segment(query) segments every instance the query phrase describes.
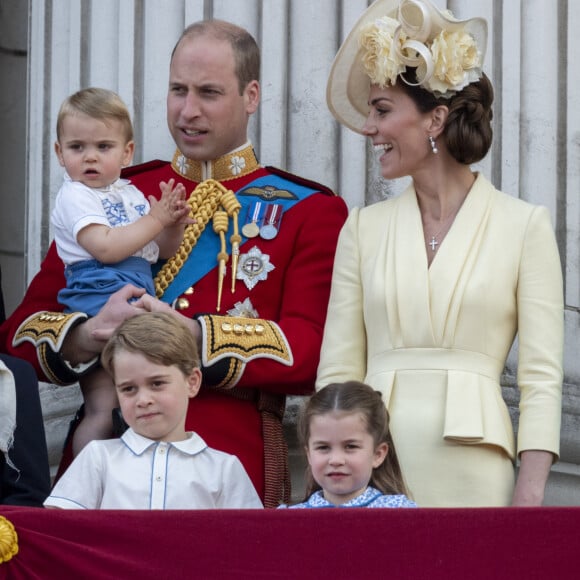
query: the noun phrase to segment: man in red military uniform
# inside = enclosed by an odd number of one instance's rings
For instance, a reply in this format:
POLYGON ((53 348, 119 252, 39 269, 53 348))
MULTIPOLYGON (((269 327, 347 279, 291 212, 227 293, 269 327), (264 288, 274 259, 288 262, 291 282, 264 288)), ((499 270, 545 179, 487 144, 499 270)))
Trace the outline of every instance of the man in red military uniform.
POLYGON ((193 223, 187 227, 179 252, 155 271, 156 300, 129 286, 116 293, 93 319, 82 313, 64 314, 56 296, 64 284, 63 266, 52 244, 21 305, 0 329, 0 349, 33 362, 41 378, 59 384, 71 384, 95 365, 106 339, 120 321, 143 310, 170 309, 184 316, 201 345, 204 389, 191 403, 185 428, 198 432, 211 447, 238 455, 268 508, 288 500, 289 486, 286 449, 281 425, 286 395, 312 393, 329 293, 336 240, 347 213, 345 202, 324 187, 273 168, 260 166, 247 137, 248 120, 258 108, 260 55, 254 39, 245 30, 223 21, 205 21, 187 27, 176 46, 171 59, 167 109, 168 125, 177 147, 172 162, 155 161, 128 169, 125 176, 147 195, 158 195, 160 182, 173 178, 187 187, 193 223))

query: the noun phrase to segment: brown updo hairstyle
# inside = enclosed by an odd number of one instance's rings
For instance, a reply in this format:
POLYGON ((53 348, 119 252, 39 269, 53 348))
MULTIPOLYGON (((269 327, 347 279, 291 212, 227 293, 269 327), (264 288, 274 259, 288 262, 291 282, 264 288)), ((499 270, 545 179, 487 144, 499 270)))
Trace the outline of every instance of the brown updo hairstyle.
MULTIPOLYGON (((448 151, 458 162, 469 165, 483 159, 491 147, 493 134, 491 121, 493 117, 492 106, 494 95, 492 84, 487 75, 483 74, 479 80, 468 85, 450 98, 437 97, 432 93, 418 86, 410 85, 404 82, 397 83, 414 102, 421 113, 429 112, 439 105, 447 106, 449 110, 449 115, 442 135, 445 141, 448 151)), ((404 76, 411 84, 416 82, 415 69, 409 69, 404 76)))
MULTIPOLYGON (((369 484, 385 494, 404 494, 409 496, 389 428, 389 415, 380 393, 367 384, 356 381, 348 381, 343 383, 332 383, 321 389, 312 396, 301 410, 298 420, 298 435, 301 446, 307 449, 310 437, 310 426, 313 417, 333 412, 359 413, 363 416, 368 433, 372 436, 375 448, 382 443, 388 443, 388 453, 381 465, 373 469, 369 484)), ((309 465, 306 471, 306 479, 305 500, 314 492, 322 488, 314 479, 309 465)))

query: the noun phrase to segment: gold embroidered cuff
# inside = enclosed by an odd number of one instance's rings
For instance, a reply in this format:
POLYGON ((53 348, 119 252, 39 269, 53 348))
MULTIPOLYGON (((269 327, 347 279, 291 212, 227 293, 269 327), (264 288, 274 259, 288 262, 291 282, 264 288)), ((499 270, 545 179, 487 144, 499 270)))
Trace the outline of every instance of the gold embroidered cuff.
POLYGON ((202 370, 203 384, 214 389, 231 389, 236 386, 243 373, 245 366, 243 362, 237 359, 230 357, 209 366, 202 365, 202 370))
POLYGON ((293 356, 289 345, 283 333, 277 324, 271 321, 252 318, 212 315, 200 315, 196 317, 201 326, 203 338, 201 355, 204 380, 206 384, 219 388, 230 388, 236 385, 242 376, 246 363, 252 360, 262 358, 269 358, 290 367, 293 363, 293 356))
POLYGON ((42 343, 47 343, 54 351, 58 352, 70 329, 79 323, 87 320, 88 316, 83 313, 75 313, 67 314, 60 312, 55 312, 43 311, 34 314, 24 320, 17 330, 13 342, 14 347, 26 341, 30 342, 37 347, 42 343))
POLYGON ((245 363, 258 358, 270 358, 290 367, 293 363, 293 356, 289 345, 283 333, 277 324, 271 321, 249 318, 212 315, 202 315, 197 318, 201 325, 204 339, 202 350, 202 361, 204 365, 210 365, 225 358, 233 357, 245 363))
POLYGON ((87 320, 88 316, 83 313, 76 313, 66 314, 59 312, 42 311, 34 314, 27 318, 18 328, 13 340, 13 347, 25 342, 30 342, 36 347, 38 359, 44 373, 50 382, 60 385, 72 384, 98 364, 98 357, 77 367, 73 367, 59 355, 61 347, 69 331, 77 325, 87 320))

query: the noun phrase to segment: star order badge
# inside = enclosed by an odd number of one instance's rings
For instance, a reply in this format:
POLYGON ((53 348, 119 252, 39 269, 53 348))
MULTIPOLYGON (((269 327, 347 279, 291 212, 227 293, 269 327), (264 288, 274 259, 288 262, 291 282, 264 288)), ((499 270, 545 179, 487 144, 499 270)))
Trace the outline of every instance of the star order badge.
POLYGON ((268 273, 275 269, 274 265, 270 263, 270 256, 262 253, 258 247, 254 246, 248 253, 240 255, 239 260, 236 278, 243 281, 249 290, 252 290, 259 281, 263 281, 267 279, 268 273))
POLYGON ((251 302, 250 298, 247 298, 242 302, 239 301, 234 304, 234 308, 227 311, 228 315, 233 317, 254 318, 259 318, 259 314, 251 302))

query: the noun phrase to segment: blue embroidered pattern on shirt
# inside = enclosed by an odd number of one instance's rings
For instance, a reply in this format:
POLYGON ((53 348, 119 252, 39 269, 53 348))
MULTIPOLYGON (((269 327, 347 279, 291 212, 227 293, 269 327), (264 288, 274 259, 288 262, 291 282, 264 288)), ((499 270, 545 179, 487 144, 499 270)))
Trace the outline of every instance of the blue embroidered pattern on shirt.
POLYGON ((147 206, 144 204, 139 204, 134 206, 134 209, 138 212, 140 216, 144 216, 145 215, 147 206))
POLYGON ((122 202, 116 203, 112 202, 110 199, 106 198, 102 200, 102 204, 109 222, 113 227, 123 224, 130 223, 124 206, 122 202))

